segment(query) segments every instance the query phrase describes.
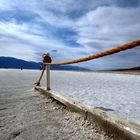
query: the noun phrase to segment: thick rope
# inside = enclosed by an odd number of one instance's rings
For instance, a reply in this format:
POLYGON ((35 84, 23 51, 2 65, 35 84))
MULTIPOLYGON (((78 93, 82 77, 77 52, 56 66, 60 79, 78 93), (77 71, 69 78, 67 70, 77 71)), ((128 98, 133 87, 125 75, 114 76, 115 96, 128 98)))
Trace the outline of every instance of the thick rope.
POLYGON ((109 50, 108 50, 98 53, 85 57, 79 59, 63 62, 48 63, 44 63, 44 64, 51 65, 64 65, 78 63, 91 60, 94 59, 95 59, 109 55, 120 52, 121 51, 122 51, 136 47, 140 45, 140 39, 136 40, 135 40, 131 42, 125 44, 111 49, 109 50))
POLYGON ((123 51, 129 49, 136 47, 140 45, 140 39, 138 39, 120 46, 113 48, 109 50, 108 50, 98 53, 85 57, 78 59, 70 61, 63 62, 49 63, 44 63, 44 67, 42 71, 41 75, 39 79, 35 84, 38 86, 40 85, 40 82, 44 73, 46 65, 64 65, 78 63, 91 60, 94 59, 95 59, 109 55, 123 51))

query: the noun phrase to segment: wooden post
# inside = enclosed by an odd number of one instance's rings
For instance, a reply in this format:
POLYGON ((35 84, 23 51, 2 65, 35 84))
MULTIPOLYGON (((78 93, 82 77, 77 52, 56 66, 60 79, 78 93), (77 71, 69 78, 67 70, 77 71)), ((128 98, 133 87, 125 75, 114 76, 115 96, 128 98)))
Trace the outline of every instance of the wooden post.
POLYGON ((46 90, 51 90, 50 87, 50 65, 46 65, 46 90))

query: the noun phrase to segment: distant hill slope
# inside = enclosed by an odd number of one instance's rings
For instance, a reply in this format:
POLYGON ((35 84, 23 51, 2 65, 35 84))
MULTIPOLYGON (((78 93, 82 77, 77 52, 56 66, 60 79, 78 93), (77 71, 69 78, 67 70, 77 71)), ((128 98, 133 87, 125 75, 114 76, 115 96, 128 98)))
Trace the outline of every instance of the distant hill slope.
MULTIPOLYGON (((23 66, 23 69, 39 69, 41 64, 43 63, 39 62, 27 61, 11 57, 5 57, 1 56, 0 59, 0 68, 11 68, 20 69, 21 66, 23 66)), ((88 70, 90 69, 86 69, 81 67, 76 66, 72 66, 68 65, 70 66, 51 66, 51 69, 54 70, 88 70)))
POLYGON ((133 67, 135 68, 131 68, 128 70, 140 70, 140 67, 133 67))
POLYGON ((140 70, 140 66, 138 67, 131 68, 125 69, 117 69, 117 71, 121 71, 130 70, 140 70))

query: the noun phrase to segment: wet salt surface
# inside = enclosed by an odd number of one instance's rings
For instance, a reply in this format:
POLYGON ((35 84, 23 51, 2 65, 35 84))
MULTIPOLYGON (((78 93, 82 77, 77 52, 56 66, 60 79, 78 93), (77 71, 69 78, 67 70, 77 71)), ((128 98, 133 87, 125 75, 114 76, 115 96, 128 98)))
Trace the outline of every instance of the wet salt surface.
MULTIPOLYGON (((75 99, 83 102, 91 106, 103 109, 112 113, 116 114, 121 117, 129 120, 130 121, 140 124, 140 76, 138 75, 117 74, 101 73, 76 72, 56 71, 52 71, 51 74, 51 90, 59 92, 65 95, 73 96, 75 99)), ((15 95, 17 96, 21 96, 18 94, 24 94, 25 89, 30 91, 33 87, 34 81, 36 81, 39 77, 41 72, 40 71, 32 70, 22 70, 24 71, 16 70, 0 70, 0 91, 4 93, 6 87, 6 91, 7 91, 11 92, 11 96, 12 98, 12 93, 19 93, 15 95), (20 81, 18 82, 13 82, 15 81, 20 81), (23 80, 18 80, 21 79, 23 80), (9 83, 6 82, 8 81, 9 83)), ((43 80, 40 84, 45 85, 45 79, 43 76, 43 80)), ((0 96, 4 96, 4 94, 0 96)))

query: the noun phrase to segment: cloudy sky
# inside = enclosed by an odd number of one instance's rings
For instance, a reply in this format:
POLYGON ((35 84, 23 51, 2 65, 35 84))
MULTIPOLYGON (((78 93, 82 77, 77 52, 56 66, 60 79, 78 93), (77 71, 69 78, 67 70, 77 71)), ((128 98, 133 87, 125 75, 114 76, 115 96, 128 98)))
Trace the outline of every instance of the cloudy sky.
MULTIPOLYGON (((63 61, 70 60, 82 57, 108 49, 136 39, 140 38, 140 0, 0 0, 0 56, 9 56, 31 61, 41 61, 41 57, 43 53, 51 52, 50 53, 54 61, 63 61)), ((126 68, 131 67, 140 66, 140 47, 139 47, 121 53, 82 63, 76 65, 93 69, 105 69, 126 68)))

